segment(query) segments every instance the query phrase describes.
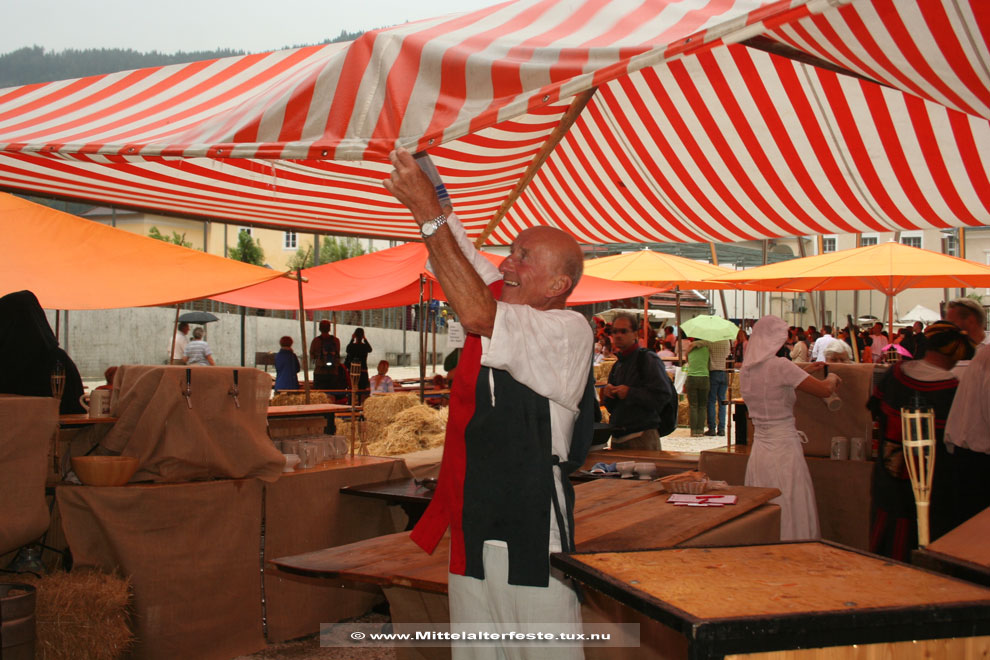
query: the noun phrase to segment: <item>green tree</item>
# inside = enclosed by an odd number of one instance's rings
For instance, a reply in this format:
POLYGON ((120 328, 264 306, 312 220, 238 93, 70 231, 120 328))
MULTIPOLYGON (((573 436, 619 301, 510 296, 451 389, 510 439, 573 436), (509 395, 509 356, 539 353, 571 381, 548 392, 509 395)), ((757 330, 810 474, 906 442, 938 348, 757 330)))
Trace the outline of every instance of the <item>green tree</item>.
POLYGON ((192 243, 185 240, 185 233, 180 235, 178 232, 173 230, 171 237, 165 235, 160 232, 156 226, 153 226, 149 228, 148 236, 154 239, 172 243, 178 245, 189 248, 192 248, 192 243))
MULTIPOLYGON (((366 252, 360 243, 359 239, 351 237, 343 237, 339 239, 330 235, 321 239, 320 254, 320 264, 343 260, 348 258, 365 254, 366 252)), ((295 254, 287 263, 288 269, 308 268, 314 265, 311 249, 300 247, 295 254)))
POLYGON ((229 247, 228 252, 229 258, 240 261, 260 266, 264 265, 265 256, 259 240, 255 239, 246 231, 241 230, 238 235, 238 243, 236 247, 229 247))
POLYGON ((320 250, 321 263, 330 263, 365 254, 366 252, 360 243, 359 239, 352 237, 342 237, 338 240, 336 237, 330 236, 323 239, 320 250))

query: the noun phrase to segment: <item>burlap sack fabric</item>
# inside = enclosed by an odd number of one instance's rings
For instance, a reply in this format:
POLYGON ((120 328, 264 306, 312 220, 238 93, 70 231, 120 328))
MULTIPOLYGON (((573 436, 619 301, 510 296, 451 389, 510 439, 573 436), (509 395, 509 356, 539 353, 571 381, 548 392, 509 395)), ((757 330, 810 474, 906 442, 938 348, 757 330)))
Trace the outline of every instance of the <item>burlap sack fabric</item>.
POLYGON ((239 409, 229 392, 233 384, 233 367, 189 367, 191 409, 184 397, 187 367, 126 365, 119 368, 115 381, 115 392, 111 413, 119 419, 102 440, 101 447, 109 452, 138 457, 141 465, 131 481, 180 482, 221 478, 258 478, 269 482, 277 479, 285 462, 267 435, 267 410, 272 381, 270 374, 251 368, 238 368, 239 409))
POLYGON ((0 556, 40 537, 49 525, 49 513, 45 498, 48 455, 58 423, 58 408, 55 398, 0 395, 0 501, 3 507, 2 520, 0 527, 0 556))
POLYGON ((872 387, 874 368, 873 364, 828 364, 830 372, 837 374, 842 381, 836 393, 842 400, 842 407, 836 412, 829 411, 823 399, 799 391, 794 409, 797 429, 808 435, 808 442, 804 447, 804 454, 811 456, 830 456, 831 438, 835 436, 871 438, 872 418, 866 406, 872 387))

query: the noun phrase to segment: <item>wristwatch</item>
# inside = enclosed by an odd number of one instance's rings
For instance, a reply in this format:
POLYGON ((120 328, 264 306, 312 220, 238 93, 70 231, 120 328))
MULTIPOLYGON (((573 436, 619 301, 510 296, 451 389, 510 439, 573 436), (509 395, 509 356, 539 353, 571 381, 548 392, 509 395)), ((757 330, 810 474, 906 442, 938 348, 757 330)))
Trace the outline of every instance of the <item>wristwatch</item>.
POLYGON ((434 235, 439 228, 447 222, 447 217, 442 214, 425 223, 421 227, 421 234, 424 239, 434 235))

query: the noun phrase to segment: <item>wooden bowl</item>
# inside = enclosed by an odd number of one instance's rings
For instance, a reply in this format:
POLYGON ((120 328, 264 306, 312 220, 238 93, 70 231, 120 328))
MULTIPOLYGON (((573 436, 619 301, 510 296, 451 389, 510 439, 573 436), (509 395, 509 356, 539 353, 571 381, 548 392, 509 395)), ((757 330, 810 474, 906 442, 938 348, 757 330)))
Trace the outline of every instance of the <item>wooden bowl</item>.
POLYGON ((78 456, 71 459, 73 469, 83 484, 90 486, 121 486, 126 485, 137 469, 139 463, 137 457, 121 456, 78 456))

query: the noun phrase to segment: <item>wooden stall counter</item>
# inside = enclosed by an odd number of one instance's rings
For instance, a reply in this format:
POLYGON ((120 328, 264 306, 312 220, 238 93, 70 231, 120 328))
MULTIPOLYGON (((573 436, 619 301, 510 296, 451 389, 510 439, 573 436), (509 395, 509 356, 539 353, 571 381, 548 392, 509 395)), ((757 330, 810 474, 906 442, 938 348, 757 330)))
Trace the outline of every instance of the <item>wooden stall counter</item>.
POLYGON ((636 648, 640 658, 655 654, 665 657, 714 658, 861 658, 984 657, 990 650, 990 590, 828 543, 808 542, 740 547, 673 549, 601 553, 553 554, 552 565, 665 627, 669 634, 665 648, 636 648))
POLYGON ((344 503, 339 491, 342 486, 410 476, 403 463, 394 459, 360 456, 333 460, 313 468, 285 473, 272 484, 256 479, 223 480, 162 484, 134 484, 122 487, 59 486, 56 494, 65 532, 77 566, 124 574, 132 580, 137 641, 136 658, 228 658, 262 649, 266 643, 296 638, 318 631, 319 624, 365 613, 378 595, 339 584, 328 590, 326 581, 313 582, 265 568, 265 559, 347 544, 396 531, 391 511, 381 501, 349 499, 344 503))
POLYGON ((987 542, 990 537, 990 509, 986 509, 925 547, 913 551, 912 562, 916 565, 990 587, 990 547, 987 542))
MULTIPOLYGON (((805 456, 814 487, 822 538, 863 550, 868 550, 871 519, 872 485, 874 465, 872 461, 836 460, 811 456, 805 456)), ((712 479, 723 480, 731 484, 743 484, 751 445, 733 445, 728 448, 722 447, 702 452, 698 467, 712 479)))

